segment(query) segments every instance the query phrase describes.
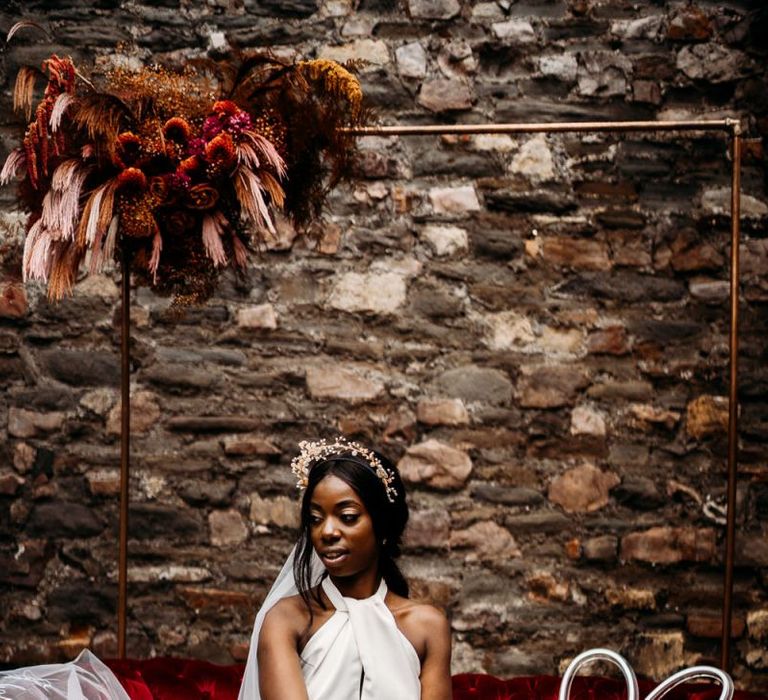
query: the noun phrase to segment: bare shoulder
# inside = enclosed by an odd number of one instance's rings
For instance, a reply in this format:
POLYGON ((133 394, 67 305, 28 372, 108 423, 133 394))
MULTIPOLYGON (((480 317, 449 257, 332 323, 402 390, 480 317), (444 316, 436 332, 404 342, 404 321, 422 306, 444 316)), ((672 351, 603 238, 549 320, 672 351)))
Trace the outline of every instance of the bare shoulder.
POLYGON ((298 594, 280 599, 265 615, 262 629, 264 633, 260 636, 263 638, 273 632, 280 632, 298 636, 306 626, 309 618, 308 612, 303 600, 298 594))
POLYGON ((436 624, 447 623, 447 619, 444 613, 438 608, 424 601, 416 600, 392 594, 391 599, 388 604, 393 614, 398 618, 407 618, 412 620, 417 623, 436 624))
POLYGON ((393 595, 388 604, 398 626, 416 649, 423 661, 430 647, 450 645, 450 626, 446 616, 439 608, 425 602, 405 598, 393 595))

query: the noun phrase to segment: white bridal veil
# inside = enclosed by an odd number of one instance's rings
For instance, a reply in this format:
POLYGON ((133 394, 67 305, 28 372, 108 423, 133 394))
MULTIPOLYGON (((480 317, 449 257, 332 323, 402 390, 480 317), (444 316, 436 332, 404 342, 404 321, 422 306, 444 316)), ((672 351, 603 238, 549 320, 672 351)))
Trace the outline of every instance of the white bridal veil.
POLYGON ((11 700, 131 700, 111 670, 87 649, 82 651, 73 662, 33 666, 0 672, 0 698, 11 700))
MULTIPOLYGON (((259 688, 259 681, 257 651, 260 630, 267 612, 282 598, 298 594, 299 591, 294 576, 293 569, 296 547, 294 546, 255 618, 246 668, 239 695, 239 700, 261 700, 259 688)), ((317 585, 320 581, 325 569, 320 559, 313 549, 311 563, 311 587, 317 585)))

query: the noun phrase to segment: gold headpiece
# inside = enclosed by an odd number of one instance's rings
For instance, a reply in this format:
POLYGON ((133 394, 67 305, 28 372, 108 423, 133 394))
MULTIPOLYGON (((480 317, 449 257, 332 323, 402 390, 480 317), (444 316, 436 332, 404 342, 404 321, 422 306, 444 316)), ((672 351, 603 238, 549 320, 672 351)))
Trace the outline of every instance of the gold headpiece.
POLYGON ((357 443, 341 437, 330 443, 323 439, 318 441, 303 441, 299 443, 299 455, 291 461, 291 468, 297 479, 297 488, 304 489, 308 484, 309 472, 314 464, 335 455, 344 454, 350 454, 365 461, 370 468, 380 480, 384 486, 387 498, 391 503, 395 502, 397 492, 393 485, 394 479, 394 473, 386 469, 376 455, 370 450, 357 443))

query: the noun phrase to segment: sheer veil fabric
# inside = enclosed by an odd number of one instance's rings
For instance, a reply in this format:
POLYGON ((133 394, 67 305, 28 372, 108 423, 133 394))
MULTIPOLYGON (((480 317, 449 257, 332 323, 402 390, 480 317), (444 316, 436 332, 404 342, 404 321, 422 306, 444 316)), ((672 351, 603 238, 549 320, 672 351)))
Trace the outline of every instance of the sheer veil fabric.
POLYGON ((88 650, 83 650, 73 662, 26 667, 0 673, 0 698, 16 700, 131 700, 111 670, 88 650))
MULTIPOLYGON (((302 671, 310 700, 417 700, 420 696, 420 662, 415 650, 399 629, 391 612, 383 601, 388 588, 383 580, 373 597, 361 600, 343 597, 328 577, 323 579, 324 568, 319 558, 313 552, 312 567, 312 585, 321 583, 336 611, 310 639, 301 655, 302 671)), ((257 649, 260 630, 267 613, 281 598, 299 593, 293 575, 294 547, 256 617, 245 673, 238 700, 260 700, 257 649)))

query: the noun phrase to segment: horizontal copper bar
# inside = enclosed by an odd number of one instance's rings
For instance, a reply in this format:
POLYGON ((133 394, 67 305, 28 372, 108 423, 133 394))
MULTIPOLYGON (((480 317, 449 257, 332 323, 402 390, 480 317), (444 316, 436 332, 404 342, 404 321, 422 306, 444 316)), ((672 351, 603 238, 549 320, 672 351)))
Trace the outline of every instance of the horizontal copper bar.
POLYGON ((467 134, 534 133, 660 131, 732 130, 739 120, 731 118, 716 120, 622 121, 580 122, 522 123, 403 126, 376 126, 343 130, 355 136, 369 136, 467 134))

